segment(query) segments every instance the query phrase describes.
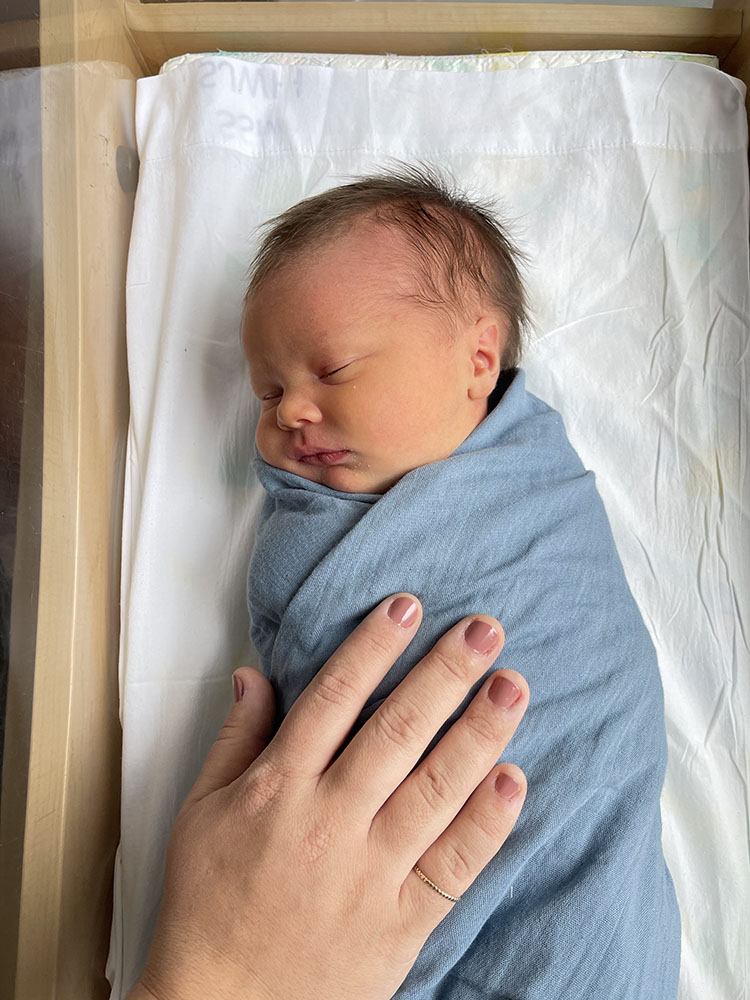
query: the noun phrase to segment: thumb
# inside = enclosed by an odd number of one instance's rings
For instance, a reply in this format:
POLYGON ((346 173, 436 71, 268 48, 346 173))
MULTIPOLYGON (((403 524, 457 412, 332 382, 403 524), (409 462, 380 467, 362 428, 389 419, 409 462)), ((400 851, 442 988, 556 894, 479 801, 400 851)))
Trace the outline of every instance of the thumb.
POLYGON ((270 737, 275 717, 275 700, 272 686, 266 677, 254 668, 243 667, 235 671, 235 698, 239 695, 207 757, 199 776, 179 812, 185 812, 198 802, 220 788, 228 786, 248 768, 265 747, 270 737))

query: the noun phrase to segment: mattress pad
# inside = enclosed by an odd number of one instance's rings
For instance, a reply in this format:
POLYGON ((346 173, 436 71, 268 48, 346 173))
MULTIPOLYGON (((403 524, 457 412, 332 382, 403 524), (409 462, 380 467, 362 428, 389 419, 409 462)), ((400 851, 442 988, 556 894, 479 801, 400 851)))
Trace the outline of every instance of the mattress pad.
POLYGON ((307 196, 398 161, 426 160, 451 171, 468 195, 490 196, 530 262, 525 274, 535 327, 523 360, 529 391, 558 410, 583 465, 594 472, 628 584, 656 649, 665 702, 668 761, 662 802, 664 852, 675 883, 683 927, 680 993, 683 1000, 741 996, 750 986, 745 950, 749 907, 747 707, 750 701, 747 609, 750 605, 747 433, 748 261, 747 126, 743 85, 704 61, 666 56, 583 59, 576 65, 528 65, 520 54, 512 71, 476 71, 489 56, 452 57, 456 67, 392 57, 304 57, 267 53, 185 58, 138 82, 136 120, 140 173, 128 266, 127 301, 131 403, 123 535, 120 683, 123 730, 122 836, 117 865, 110 970, 114 998, 124 997, 144 964, 155 922, 169 827, 231 703, 231 670, 253 659, 245 600, 245 576, 263 495, 252 469, 255 410, 238 337, 245 281, 260 223, 307 196))

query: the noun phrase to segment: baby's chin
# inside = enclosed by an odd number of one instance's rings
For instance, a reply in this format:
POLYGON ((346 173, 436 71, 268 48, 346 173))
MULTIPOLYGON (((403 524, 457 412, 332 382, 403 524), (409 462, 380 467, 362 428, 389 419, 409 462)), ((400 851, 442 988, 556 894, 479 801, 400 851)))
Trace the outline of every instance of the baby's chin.
POLYGON ((382 494, 388 489, 388 485, 382 486, 377 476, 372 474, 371 470, 352 466, 344 463, 326 467, 311 467, 301 463, 293 463, 297 466, 295 470, 297 474, 309 480, 320 483, 330 488, 340 492, 363 494, 382 494))
POLYGON ((377 475, 373 470, 353 456, 344 462, 329 466, 311 465, 284 457, 276 461, 261 453, 261 457, 270 464, 306 479, 326 486, 331 489, 341 492, 364 494, 383 494, 395 483, 395 478, 388 479, 377 475))

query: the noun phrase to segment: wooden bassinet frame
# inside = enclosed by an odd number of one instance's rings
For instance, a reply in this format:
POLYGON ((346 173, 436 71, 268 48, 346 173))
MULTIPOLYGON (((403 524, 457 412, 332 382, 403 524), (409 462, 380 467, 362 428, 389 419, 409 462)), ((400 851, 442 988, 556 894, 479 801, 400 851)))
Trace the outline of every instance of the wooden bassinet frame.
MULTIPOLYGON (((43 469, 40 559, 34 558, 34 532, 19 512, 10 673, 0 836, 0 995, 18 1000, 84 1000, 109 996, 103 971, 109 942, 113 862, 119 834, 120 731, 118 709, 119 572, 124 458, 128 416, 124 297, 126 259, 135 188, 134 111, 135 79, 155 73, 166 59, 186 52, 255 50, 414 54, 547 49, 624 49, 697 52, 718 55, 722 69, 750 83, 750 0, 718 0, 715 9, 635 6, 424 2, 139 3, 135 0, 42 0, 39 50, 41 55, 44 225, 44 383, 35 387, 43 398, 43 469), (38 575, 36 643, 25 641, 16 594, 32 592, 38 575)), ((15 65, 7 27, 0 31, 0 69, 15 65)), ((22 456, 21 490, 39 490, 38 479, 25 483, 22 456)), ((29 40, 28 24, 16 34, 29 40)))

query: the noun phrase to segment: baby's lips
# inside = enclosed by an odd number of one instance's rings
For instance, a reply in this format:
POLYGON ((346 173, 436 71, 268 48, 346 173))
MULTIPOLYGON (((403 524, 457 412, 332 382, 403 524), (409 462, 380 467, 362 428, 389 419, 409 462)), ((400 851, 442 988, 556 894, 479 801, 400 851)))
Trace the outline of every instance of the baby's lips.
POLYGON ((301 460, 304 458, 319 454, 332 453, 338 453, 345 450, 336 448, 320 443, 313 444, 310 443, 306 444, 293 446, 292 451, 292 457, 296 460, 301 460))
POLYGON ((306 464, 329 466, 340 463, 349 453, 348 449, 332 452, 320 452, 307 455, 298 460, 306 464))

